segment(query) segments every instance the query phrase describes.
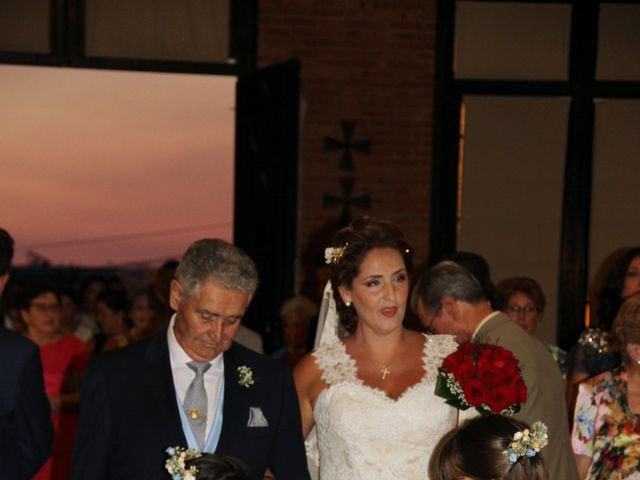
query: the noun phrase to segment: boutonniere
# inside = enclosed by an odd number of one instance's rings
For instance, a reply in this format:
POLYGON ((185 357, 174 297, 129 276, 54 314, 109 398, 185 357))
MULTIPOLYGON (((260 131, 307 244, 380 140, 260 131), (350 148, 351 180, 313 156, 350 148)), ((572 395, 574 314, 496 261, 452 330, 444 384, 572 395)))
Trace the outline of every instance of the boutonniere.
POLYGON ((237 369, 239 376, 238 384, 244 387, 248 388, 254 384, 253 373, 251 369, 245 365, 237 367, 237 369))

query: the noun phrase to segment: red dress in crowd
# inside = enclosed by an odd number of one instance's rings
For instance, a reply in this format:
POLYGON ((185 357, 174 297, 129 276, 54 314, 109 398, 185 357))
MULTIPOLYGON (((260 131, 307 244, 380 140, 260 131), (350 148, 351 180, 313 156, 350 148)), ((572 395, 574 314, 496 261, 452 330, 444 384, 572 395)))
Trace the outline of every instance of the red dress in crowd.
MULTIPOLYGON (((59 395, 76 391, 79 385, 79 379, 84 372, 89 358, 89 353, 85 344, 71 335, 64 335, 57 341, 40 347, 44 375, 45 391, 48 396, 59 395)), ((33 480, 68 480, 72 453, 78 417, 77 408, 72 411, 59 410, 52 413, 52 419, 55 435, 51 456, 36 475, 33 480)))

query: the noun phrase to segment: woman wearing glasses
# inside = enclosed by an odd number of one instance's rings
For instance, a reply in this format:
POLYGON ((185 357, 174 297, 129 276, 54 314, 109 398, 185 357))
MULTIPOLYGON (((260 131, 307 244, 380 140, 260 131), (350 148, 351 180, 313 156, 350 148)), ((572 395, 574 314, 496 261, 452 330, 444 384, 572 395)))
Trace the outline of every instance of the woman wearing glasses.
POLYGON ((52 455, 33 479, 37 480, 68 478, 77 415, 79 382, 80 375, 84 372, 88 358, 88 351, 84 343, 70 334, 60 333, 60 299, 55 289, 47 285, 35 284, 26 288, 22 293, 20 304, 20 315, 26 326, 26 336, 39 346, 43 367, 45 390, 50 402, 55 435, 52 455))
MULTIPOLYGON (((517 324, 530 334, 534 335, 536 329, 543 318, 546 304, 546 300, 543 292, 539 284, 533 279, 529 277, 512 277, 502 281, 497 287, 501 301, 501 309, 513 322, 517 324)), ((566 352, 555 345, 547 344, 549 351, 556 361, 563 375, 566 375, 566 352)))

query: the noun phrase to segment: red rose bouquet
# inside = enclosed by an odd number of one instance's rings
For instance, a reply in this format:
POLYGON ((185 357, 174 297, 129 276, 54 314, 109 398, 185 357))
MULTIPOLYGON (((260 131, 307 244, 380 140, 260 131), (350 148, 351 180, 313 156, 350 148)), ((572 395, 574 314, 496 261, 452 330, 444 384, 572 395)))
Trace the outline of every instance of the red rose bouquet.
POLYGON ((468 342, 459 346, 457 350, 445 358, 439 370, 435 394, 445 399, 447 403, 459 409, 464 410, 474 406, 480 413, 492 413, 508 415, 512 415, 520 410, 520 405, 526 401, 527 395, 527 389, 521 374, 517 360, 511 351, 497 345, 468 342))

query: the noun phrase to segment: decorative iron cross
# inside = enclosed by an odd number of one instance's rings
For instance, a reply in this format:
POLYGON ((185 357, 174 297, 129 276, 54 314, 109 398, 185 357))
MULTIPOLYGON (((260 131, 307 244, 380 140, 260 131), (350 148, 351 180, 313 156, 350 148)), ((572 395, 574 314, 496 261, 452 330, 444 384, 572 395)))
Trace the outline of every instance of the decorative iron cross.
POLYGON ((323 201, 323 208, 326 209, 342 205, 342 210, 340 220, 344 225, 348 223, 352 220, 351 209, 352 205, 366 210, 370 209, 370 195, 365 195, 357 197, 353 197, 352 194, 355 183, 355 178, 340 178, 342 194, 342 196, 340 197, 328 194, 324 194, 323 201))
POLYGON ((370 155, 371 145, 371 140, 352 141, 353 134, 357 122, 348 120, 340 120, 344 140, 340 140, 327 136, 324 139, 324 152, 330 152, 342 150, 341 160, 338 169, 352 172, 354 169, 352 157, 352 150, 366 155, 370 155))

